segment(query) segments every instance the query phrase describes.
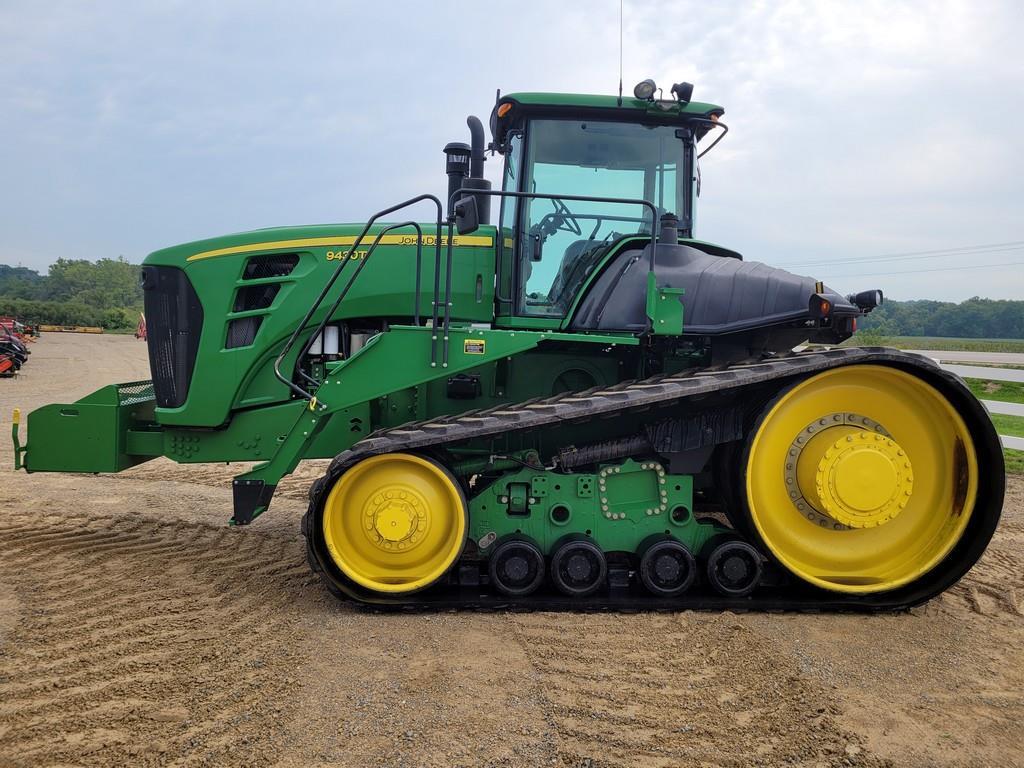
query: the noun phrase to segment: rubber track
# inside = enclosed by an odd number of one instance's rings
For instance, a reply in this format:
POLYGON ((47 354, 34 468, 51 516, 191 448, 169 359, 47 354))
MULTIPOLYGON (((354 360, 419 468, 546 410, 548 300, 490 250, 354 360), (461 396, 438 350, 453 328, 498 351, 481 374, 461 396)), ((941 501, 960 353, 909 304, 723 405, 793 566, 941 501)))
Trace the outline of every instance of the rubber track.
POLYGON ((986 411, 956 375, 944 370, 931 358, 883 347, 855 347, 796 353, 716 368, 700 368, 540 399, 410 423, 374 433, 335 457, 325 474, 310 488, 310 505, 302 521, 310 563, 336 595, 380 608, 421 609, 617 610, 622 611, 652 610, 885 611, 906 609, 930 599, 956 582, 979 557, 993 534, 1001 511, 1005 479, 1003 473, 988 471, 995 462, 1002 468, 1001 445, 986 411), (483 587, 437 585, 413 595, 390 597, 363 590, 346 578, 332 564, 320 562, 312 545, 313 522, 328 490, 345 470, 366 457, 392 452, 429 449, 483 437, 660 406, 705 394, 778 383, 781 387, 797 379, 826 370, 854 364, 884 364, 905 369, 936 386, 951 398, 970 428, 978 451, 981 479, 973 517, 960 543, 940 566, 908 587, 870 596, 843 595, 780 579, 777 588, 761 588, 748 598, 727 598, 694 590, 673 599, 656 598, 635 585, 582 599, 569 598, 553 591, 514 599, 487 593, 483 587))

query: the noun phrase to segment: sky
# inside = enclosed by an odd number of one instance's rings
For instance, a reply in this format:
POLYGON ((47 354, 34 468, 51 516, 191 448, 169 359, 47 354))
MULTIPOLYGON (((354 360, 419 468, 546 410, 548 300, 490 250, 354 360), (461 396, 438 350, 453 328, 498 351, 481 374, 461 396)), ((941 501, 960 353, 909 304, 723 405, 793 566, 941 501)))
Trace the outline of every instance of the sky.
MULTIPOLYGON (((464 117, 472 112, 486 122, 497 90, 615 94, 619 79, 619 0, 496 3, 414 2, 101 2, 0 2, 0 262, 44 270, 56 259, 118 257, 137 262, 157 248, 219 234, 277 225, 359 221, 379 209, 422 192, 444 192, 443 144, 469 140, 464 117)), ((666 89, 682 79, 695 84, 694 99, 723 105, 730 134, 702 163, 703 186, 696 234, 764 262, 814 276, 843 292, 879 287, 895 299, 1024 298, 1024 7, 1018 2, 696 2, 651 0, 623 3, 623 76, 627 94, 636 82, 650 76, 666 89)), ((500 177, 499 158, 487 162, 488 176, 500 177)))

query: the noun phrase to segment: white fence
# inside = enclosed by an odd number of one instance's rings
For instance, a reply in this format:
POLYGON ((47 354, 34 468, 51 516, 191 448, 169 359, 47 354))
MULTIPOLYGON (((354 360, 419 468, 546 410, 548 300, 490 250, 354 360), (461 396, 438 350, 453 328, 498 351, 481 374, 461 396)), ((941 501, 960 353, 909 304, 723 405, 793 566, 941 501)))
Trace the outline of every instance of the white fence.
POLYGON ((984 366, 975 366, 944 363, 940 362, 943 368, 965 378, 985 379, 1010 382, 1024 383, 1024 370, 984 366))
MULTIPOLYGON (((983 379, 996 381, 1017 382, 1024 382, 1024 369, 1002 368, 998 367, 962 365, 944 362, 937 360, 943 368, 965 378, 983 379)), ((991 413, 998 414, 1024 417, 1024 404, 984 400, 983 403, 991 413)), ((1020 437, 999 435, 1003 446, 1011 449, 1024 450, 1024 438, 1020 437)))

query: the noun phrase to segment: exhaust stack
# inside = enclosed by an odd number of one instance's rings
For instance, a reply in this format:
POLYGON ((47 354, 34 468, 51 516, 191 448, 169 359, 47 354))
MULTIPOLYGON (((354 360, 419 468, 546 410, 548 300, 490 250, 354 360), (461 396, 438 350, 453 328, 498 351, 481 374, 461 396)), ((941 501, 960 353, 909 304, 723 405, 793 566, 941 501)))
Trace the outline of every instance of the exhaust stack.
MULTIPOLYGON (((491 190, 491 183, 483 177, 483 165, 486 159, 484 131, 481 121, 475 116, 469 116, 466 121, 470 131, 471 145, 459 142, 448 143, 443 150, 446 156, 446 171, 448 178, 448 214, 453 215, 453 202, 452 197, 459 188, 468 188, 486 191, 491 190)), ((490 209, 491 197, 487 195, 474 195, 476 200, 479 223, 485 225, 490 223, 490 209)))

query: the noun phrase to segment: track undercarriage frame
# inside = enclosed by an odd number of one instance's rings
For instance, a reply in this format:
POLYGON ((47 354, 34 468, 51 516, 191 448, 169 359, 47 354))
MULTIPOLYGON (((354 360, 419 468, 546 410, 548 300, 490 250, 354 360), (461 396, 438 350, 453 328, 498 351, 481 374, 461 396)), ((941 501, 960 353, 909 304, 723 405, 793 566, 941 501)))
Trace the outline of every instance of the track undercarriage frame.
MULTIPOLYGON (((921 356, 883 348, 848 348, 802 353, 728 366, 718 370, 700 369, 522 403, 377 432, 336 457, 325 476, 310 489, 310 506, 303 521, 310 563, 335 594, 380 607, 415 608, 628 609, 836 610, 867 611, 903 609, 922 603, 955 583, 981 555, 998 522, 1003 494, 1002 453, 988 416, 958 378, 921 356), (490 587, 486 564, 487 546, 494 541, 473 540, 441 582, 415 594, 389 596, 364 589, 341 573, 331 558, 324 555, 322 517, 327 495, 340 476, 366 458, 400 452, 418 452, 443 460, 449 450, 471 440, 518 431, 540 432, 554 425, 598 419, 638 418, 653 411, 669 412, 685 401, 722 392, 737 400, 763 402, 795 383, 825 371, 866 365, 887 366, 912 373, 939 390, 961 409, 979 453, 979 463, 990 469, 982 475, 968 531, 941 564, 906 586, 876 594, 846 594, 819 589, 795 578, 759 545, 763 568, 753 589, 741 595, 713 589, 707 574, 707 551, 701 556, 701 574, 694 586, 681 595, 654 595, 639 582, 635 552, 617 552, 608 557, 607 581, 601 589, 587 595, 566 595, 548 586, 526 596, 504 595, 490 587)), ((744 440, 717 446, 732 451, 731 474, 725 479, 734 482, 731 506, 745 507, 742 491, 744 440)), ((719 515, 717 520, 703 520, 709 538, 729 532, 729 539, 757 540, 742 525, 732 527, 719 515)), ((652 453, 648 450, 645 456, 624 458, 643 462, 652 453)), ((577 478, 571 472, 565 476, 571 482, 577 478)), ((702 512, 697 502, 694 514, 702 512)))

